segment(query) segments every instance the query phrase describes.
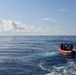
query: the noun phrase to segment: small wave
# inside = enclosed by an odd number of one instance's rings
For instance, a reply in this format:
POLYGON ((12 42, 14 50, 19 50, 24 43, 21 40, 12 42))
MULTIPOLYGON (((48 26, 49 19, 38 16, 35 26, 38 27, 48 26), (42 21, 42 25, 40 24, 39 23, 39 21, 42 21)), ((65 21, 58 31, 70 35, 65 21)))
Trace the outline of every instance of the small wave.
POLYGON ((57 54, 57 52, 47 52, 43 55, 48 56, 56 56, 57 54))
POLYGON ((61 74, 56 72, 53 72, 49 73, 44 75, 63 75, 61 74))
POLYGON ((72 75, 76 75, 76 62, 74 60, 70 59, 71 60, 68 60, 67 66, 65 68, 64 73, 71 75, 74 74, 72 75))
POLYGON ((55 56, 59 53, 57 52, 43 52, 45 53, 36 54, 39 56, 44 57, 48 57, 49 56, 50 57, 55 56))
POLYGON ((70 60, 69 60, 67 64, 58 66, 52 66, 52 69, 48 71, 50 71, 50 72, 44 75, 76 75, 76 65, 74 61, 70 60))
POLYGON ((53 65, 52 70, 49 71, 51 72, 44 75, 62 75, 61 69, 62 71, 64 68, 64 66, 58 67, 54 66, 53 65))
POLYGON ((50 71, 50 69, 48 69, 42 66, 43 64, 44 63, 40 63, 38 66, 43 70, 48 71, 50 71))
POLYGON ((9 56, 0 56, 0 64, 9 63, 16 63, 21 64, 23 62, 18 58, 20 57, 16 57, 14 58, 13 56, 13 58, 9 56))

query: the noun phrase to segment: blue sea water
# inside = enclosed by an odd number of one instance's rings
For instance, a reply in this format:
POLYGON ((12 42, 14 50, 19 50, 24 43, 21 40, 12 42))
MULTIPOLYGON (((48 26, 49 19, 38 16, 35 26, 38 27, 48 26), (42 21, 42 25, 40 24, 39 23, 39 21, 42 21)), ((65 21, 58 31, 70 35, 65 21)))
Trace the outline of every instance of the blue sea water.
POLYGON ((74 50, 76 50, 76 36, 0 36, 0 75, 76 75, 76 57, 75 55, 69 56, 62 55, 58 53, 58 50, 60 43, 65 42, 69 42, 73 44, 74 46, 74 50))

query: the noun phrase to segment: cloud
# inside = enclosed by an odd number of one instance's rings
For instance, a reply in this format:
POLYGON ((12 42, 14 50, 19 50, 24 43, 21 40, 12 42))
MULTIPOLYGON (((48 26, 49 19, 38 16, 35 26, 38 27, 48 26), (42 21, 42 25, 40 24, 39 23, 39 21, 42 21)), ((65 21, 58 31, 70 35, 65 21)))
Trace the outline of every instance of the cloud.
POLYGON ((40 20, 47 21, 51 21, 53 19, 47 18, 43 18, 40 20))
POLYGON ((46 21, 55 22, 59 21, 54 18, 43 18, 39 20, 46 21))
POLYGON ((0 33, 3 32, 1 33, 9 32, 11 35, 11 31, 13 33, 18 33, 16 34, 21 33, 19 34, 24 33, 29 33, 31 34, 36 33, 34 34, 38 33, 38 34, 47 32, 48 30, 49 29, 39 26, 27 25, 22 23, 22 22, 10 20, 0 20, 0 33))
MULTIPOLYGON (((36 26, 24 24, 23 23, 19 21, 9 20, 0 20, 0 35, 76 35, 76 31, 75 33, 76 29, 76 26, 68 25, 62 26, 58 25, 54 26, 56 25, 52 25, 49 27, 36 26)), ((49 20, 45 18, 46 19, 41 19, 44 20, 49 20)))
POLYGON ((20 30, 24 29, 20 24, 12 20, 1 20, 0 22, 2 26, 0 29, 2 31, 9 31, 20 30))
POLYGON ((53 22, 58 22, 58 20, 54 18, 42 18, 38 21, 35 22, 38 23, 42 23, 42 21, 46 21, 53 22))

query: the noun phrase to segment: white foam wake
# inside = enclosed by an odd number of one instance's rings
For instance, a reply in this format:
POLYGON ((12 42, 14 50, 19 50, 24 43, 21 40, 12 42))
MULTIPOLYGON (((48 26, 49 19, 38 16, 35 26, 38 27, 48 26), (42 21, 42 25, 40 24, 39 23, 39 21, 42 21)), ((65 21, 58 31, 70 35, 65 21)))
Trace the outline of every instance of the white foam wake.
POLYGON ((42 53, 41 56, 46 57, 51 56, 55 56, 59 53, 57 52, 44 52, 46 53, 42 53))
POLYGON ((50 70, 51 71, 47 74, 44 75, 76 75, 76 65, 74 61, 70 60, 69 60, 67 64, 59 66, 53 66, 53 68, 54 69, 50 70))
POLYGON ((50 69, 48 69, 42 66, 43 64, 44 63, 40 63, 38 66, 43 70, 51 72, 50 71, 50 69))
POLYGON ((54 72, 46 74, 47 75, 62 75, 59 73, 54 72))

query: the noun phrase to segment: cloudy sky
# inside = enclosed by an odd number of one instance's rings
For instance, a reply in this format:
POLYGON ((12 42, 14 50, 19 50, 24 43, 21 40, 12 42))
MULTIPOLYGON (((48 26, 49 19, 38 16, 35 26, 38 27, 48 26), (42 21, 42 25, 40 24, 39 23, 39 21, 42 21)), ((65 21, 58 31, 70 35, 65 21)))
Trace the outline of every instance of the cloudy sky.
POLYGON ((76 0, 0 0, 0 35, 76 35, 76 0))

